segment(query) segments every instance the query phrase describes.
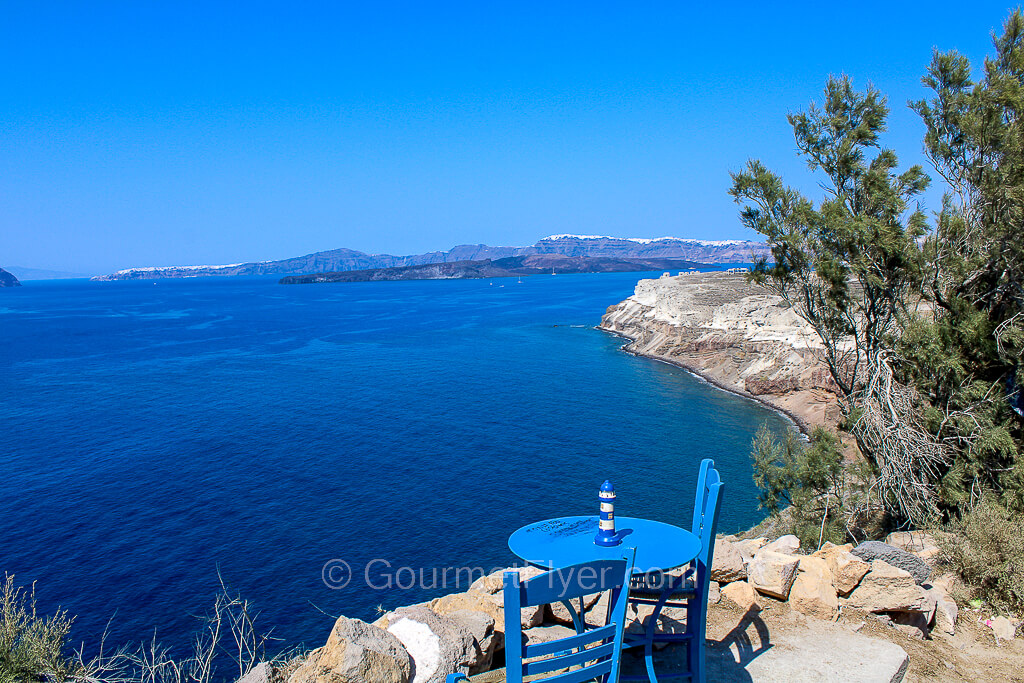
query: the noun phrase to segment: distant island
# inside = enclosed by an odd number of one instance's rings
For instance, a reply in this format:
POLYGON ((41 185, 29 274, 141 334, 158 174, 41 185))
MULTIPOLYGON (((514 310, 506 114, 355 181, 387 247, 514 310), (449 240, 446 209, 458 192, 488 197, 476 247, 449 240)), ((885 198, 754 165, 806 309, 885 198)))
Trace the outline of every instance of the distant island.
POLYGON ((21 284, 15 276, 4 269, 0 268, 0 287, 12 287, 21 286, 21 284))
POLYGON ((622 238, 605 236, 564 234, 545 237, 531 246, 519 247, 476 245, 460 245, 448 250, 405 256, 382 254, 373 255, 349 249, 336 249, 283 260, 215 265, 128 268, 111 274, 91 278, 98 281, 249 275, 294 275, 387 269, 439 264, 450 264, 477 261, 496 261, 511 257, 539 255, 560 255, 574 257, 596 257, 612 259, 679 259, 692 262, 712 264, 751 262, 754 257, 767 255, 769 251, 765 243, 737 240, 713 241, 669 237, 653 238, 622 238))
POLYGON ((37 280, 72 279, 90 277, 87 274, 72 272, 8 265, 5 269, 22 281, 37 280))
POLYGON ((493 278, 550 274, 613 272, 635 272, 657 270, 689 270, 705 264, 679 259, 651 258, 617 258, 582 256, 568 256, 560 254, 533 254, 495 259, 471 260, 389 268, 368 269, 287 276, 280 280, 280 284, 296 284, 409 280, 493 278))

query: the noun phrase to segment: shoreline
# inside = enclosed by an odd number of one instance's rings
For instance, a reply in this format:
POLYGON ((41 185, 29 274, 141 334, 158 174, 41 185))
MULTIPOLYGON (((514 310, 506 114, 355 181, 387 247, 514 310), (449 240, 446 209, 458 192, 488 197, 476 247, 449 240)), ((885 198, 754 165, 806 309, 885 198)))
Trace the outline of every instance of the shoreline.
MULTIPOLYGON (((712 386, 722 391, 754 401, 772 410, 788 419, 805 438, 810 436, 810 427, 804 419, 786 408, 774 404, 767 399, 728 385, 713 377, 707 375, 682 361, 652 354, 629 350, 627 342, 619 350, 630 355, 664 363, 681 369, 712 386)), ((621 332, 597 324, 596 329, 628 341, 632 343, 638 340, 621 332)))

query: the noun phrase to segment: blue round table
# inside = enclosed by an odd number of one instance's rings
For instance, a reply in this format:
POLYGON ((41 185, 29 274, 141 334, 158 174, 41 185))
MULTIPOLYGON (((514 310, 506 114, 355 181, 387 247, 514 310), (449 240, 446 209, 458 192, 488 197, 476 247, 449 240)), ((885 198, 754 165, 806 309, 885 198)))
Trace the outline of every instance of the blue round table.
POLYGON ((644 574, 673 569, 687 564, 697 556, 701 548, 701 541, 690 532, 674 525, 655 521, 628 517, 615 517, 616 534, 621 540, 620 545, 607 547, 595 545, 594 538, 598 529, 598 516, 578 516, 551 519, 530 524, 519 529, 510 536, 508 543, 510 550, 527 563, 541 568, 556 569, 580 563, 604 559, 620 559, 621 549, 631 547, 636 549, 633 574, 644 574))

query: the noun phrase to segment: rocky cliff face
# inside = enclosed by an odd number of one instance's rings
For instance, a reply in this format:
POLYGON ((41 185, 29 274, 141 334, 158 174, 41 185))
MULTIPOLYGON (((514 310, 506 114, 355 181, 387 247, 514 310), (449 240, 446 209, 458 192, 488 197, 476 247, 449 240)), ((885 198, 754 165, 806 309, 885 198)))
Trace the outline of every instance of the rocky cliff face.
POLYGON ((746 282, 742 274, 722 273, 703 273, 640 281, 631 297, 609 308, 602 319, 601 328, 631 339, 625 351, 664 360, 683 367, 730 391, 754 397, 789 414, 803 426, 836 423, 838 412, 830 376, 820 357, 820 341, 812 329, 778 297, 746 282))
POLYGON ((0 287, 13 287, 22 285, 17 278, 6 270, 0 269, 0 287))

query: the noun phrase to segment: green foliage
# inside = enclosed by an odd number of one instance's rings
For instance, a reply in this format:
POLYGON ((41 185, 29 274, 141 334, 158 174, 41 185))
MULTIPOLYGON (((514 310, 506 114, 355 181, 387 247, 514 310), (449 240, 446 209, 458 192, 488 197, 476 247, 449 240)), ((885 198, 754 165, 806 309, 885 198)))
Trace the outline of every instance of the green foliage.
POLYGON ((803 547, 818 547, 827 540, 838 544, 858 539, 858 526, 866 511, 867 498, 864 483, 869 480, 861 468, 845 465, 841 443, 836 435, 818 426, 812 431, 809 444, 805 446, 791 429, 780 439, 776 439, 764 423, 751 444, 755 483, 759 490, 759 506, 785 522, 788 531, 799 538, 803 547))
POLYGON ((995 55, 986 59, 980 79, 974 81, 968 59, 956 52, 935 53, 923 83, 934 91, 933 99, 911 103, 926 125, 925 148, 934 166, 949 186, 934 234, 924 246, 927 273, 922 294, 934 303, 934 316, 906 331, 899 352, 909 360, 903 369, 905 380, 914 383, 933 408, 930 427, 938 439, 955 449, 955 456, 941 483, 943 502, 953 511, 974 505, 985 491, 995 491, 1011 509, 1024 510, 1024 473, 1020 463, 1022 438, 1020 418, 1013 412, 1007 389, 1024 385, 1024 229, 1024 87, 1024 16, 1019 9, 1007 18, 1001 35, 994 38, 995 55))
POLYGON ((45 674, 50 680, 63 681, 69 675, 79 672, 82 667, 65 655, 66 641, 74 619, 62 610, 49 617, 37 615, 34 585, 29 591, 15 585, 13 576, 5 574, 0 590, 0 683, 19 683, 41 679, 45 674))
POLYGON ((879 146, 889 110, 880 92, 870 86, 862 93, 854 90, 848 78, 829 77, 822 108, 812 103, 807 111, 788 116, 798 148, 811 170, 824 171, 826 198, 816 206, 756 160, 749 161, 744 171, 732 174, 731 196, 742 206, 741 220, 745 226, 764 235, 772 250, 771 264, 766 258, 756 263, 751 278, 784 296, 817 331, 825 344, 826 358, 847 410, 852 409, 864 366, 887 343, 896 324, 906 317, 907 294, 921 281, 921 257, 915 241, 926 232, 926 216, 912 203, 927 187, 930 181, 919 165, 898 174, 896 153, 879 146))
POLYGON ((977 505, 950 526, 947 533, 938 539, 947 561, 972 590, 974 596, 984 598, 999 608, 1019 612, 1024 608, 1024 513, 1012 512, 990 498, 977 505))

